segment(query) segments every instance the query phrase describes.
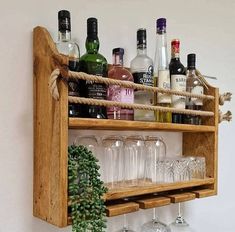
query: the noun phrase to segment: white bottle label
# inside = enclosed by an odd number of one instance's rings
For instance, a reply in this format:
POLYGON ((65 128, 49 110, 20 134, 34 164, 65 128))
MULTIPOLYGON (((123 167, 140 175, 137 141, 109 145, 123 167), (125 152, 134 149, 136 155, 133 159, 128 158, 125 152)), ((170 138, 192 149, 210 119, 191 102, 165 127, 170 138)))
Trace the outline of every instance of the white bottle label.
MULTIPOLYGON (((171 75, 171 86, 172 90, 184 92, 186 91, 186 76, 184 75, 171 75)), ((185 109, 186 99, 184 96, 180 96, 172 95, 172 106, 179 109, 185 109)))
MULTIPOLYGON (((204 94, 204 91, 203 86, 194 86, 196 87, 192 88, 191 93, 194 94, 200 94, 200 95, 204 94)), ((192 103, 195 105, 202 106, 203 104, 203 100, 201 99, 195 98, 191 98, 192 103)))
MULTIPOLYGON (((157 79, 158 83, 157 85, 159 88, 168 89, 170 90, 170 77, 169 70, 160 70, 158 71, 158 75, 157 79)), ((171 96, 168 94, 162 93, 158 93, 157 96, 157 103, 171 103, 171 96)))

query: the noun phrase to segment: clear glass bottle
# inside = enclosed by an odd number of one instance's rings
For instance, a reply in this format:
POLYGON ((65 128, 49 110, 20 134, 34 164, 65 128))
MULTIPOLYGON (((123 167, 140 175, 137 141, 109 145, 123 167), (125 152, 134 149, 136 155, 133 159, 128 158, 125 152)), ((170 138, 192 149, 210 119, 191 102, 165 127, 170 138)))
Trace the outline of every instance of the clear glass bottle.
MULTIPOLYGON (((113 65, 111 69, 109 70, 108 74, 108 78, 119 80, 129 81, 134 82, 133 77, 131 73, 126 69, 123 66, 123 61, 124 49, 122 48, 116 48, 114 49, 113 50, 113 65)), ((115 85, 110 85, 108 88, 107 95, 107 99, 111 101, 114 101, 128 103, 134 103, 134 93, 133 89, 125 88, 115 85)), ((134 114, 133 109, 127 109, 119 107, 113 107, 115 106, 111 107, 107 107, 107 115, 109 119, 134 120, 134 114)))
MULTIPOLYGON (((171 84, 171 88, 172 90, 181 91, 186 91, 186 70, 180 60, 180 40, 176 39, 175 39, 171 41, 171 60, 169 65, 171 84)), ((186 99, 184 96, 180 96, 172 95, 172 105, 174 108, 181 109, 185 109, 185 103, 186 99)), ((172 122, 175 123, 183 123, 183 114, 176 113, 172 113, 172 122)))
MULTIPOLYGON (((58 51, 62 54, 69 56, 69 69, 72 71, 78 71, 79 67, 79 62, 80 52, 79 47, 76 43, 71 40, 71 29, 70 12, 66 10, 62 10, 58 12, 58 40, 56 44, 58 51)), ((68 92, 69 96, 80 96, 79 81, 80 80, 69 80, 68 85, 68 92)), ((75 104, 69 103, 69 117, 78 117, 81 115, 80 112, 80 106, 79 104, 75 104)))
MULTIPOLYGON (((137 34, 137 55, 131 62, 130 66, 132 74, 134 78, 134 82, 138 84, 141 84, 149 86, 153 86, 153 62, 151 58, 147 56, 147 50, 146 29, 138 29, 137 34)), ((153 105, 153 99, 154 95, 153 93, 140 90, 136 90, 135 92, 134 90, 134 102, 138 104, 151 105, 153 105)), ((134 120, 141 121, 155 121, 154 112, 154 111, 141 110, 135 109, 134 112, 134 120)))
MULTIPOLYGON (((186 88, 187 92, 189 92, 195 94, 202 94, 204 93, 204 89, 203 84, 199 78, 196 74, 196 65, 195 67, 196 61, 196 54, 188 54, 187 59, 187 71, 186 88)), ((188 97, 186 99, 186 109, 195 110, 202 110, 203 105, 203 101, 204 100, 196 98, 188 97)), ((184 123, 187 124, 191 124, 200 125, 202 124, 201 117, 202 116, 189 115, 185 115, 184 119, 184 123)))
MULTIPOLYGON (((86 48, 86 52, 80 59, 79 66, 79 70, 86 73, 95 75, 100 76, 107 77, 108 66, 106 58, 102 55, 98 53, 99 49, 98 28, 98 23, 96 18, 87 18, 87 31, 86 48)), ((88 81, 81 81, 81 95, 84 97, 96 99, 105 100, 107 96, 107 89, 105 84, 96 83, 88 81)), ((107 118, 106 107, 101 106, 87 105, 82 106, 82 117, 95 118, 107 118)))
MULTIPOLYGON (((166 89, 170 89, 170 76, 168 60, 167 46, 166 27, 166 19, 164 18, 158 18, 156 24, 157 22, 156 28, 157 26, 156 43, 156 48, 154 62, 154 78, 155 86, 166 89)), ((156 105, 168 107, 171 107, 171 96, 167 94, 163 93, 158 93, 156 97, 156 105)), ((172 116, 170 112, 164 112, 156 111, 155 116, 156 114, 156 121, 161 122, 171 122, 172 120, 172 116)))

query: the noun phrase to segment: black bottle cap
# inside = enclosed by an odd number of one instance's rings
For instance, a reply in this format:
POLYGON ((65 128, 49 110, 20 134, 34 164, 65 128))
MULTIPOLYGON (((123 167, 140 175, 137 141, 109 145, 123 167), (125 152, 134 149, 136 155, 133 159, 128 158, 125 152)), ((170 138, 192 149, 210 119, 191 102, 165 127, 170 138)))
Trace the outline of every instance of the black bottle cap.
POLYGON ((122 48, 114 48, 112 52, 113 54, 117 54, 124 55, 124 49, 122 48))
POLYGON ((60 32, 71 31, 70 13, 70 12, 66 10, 62 10, 58 12, 58 24, 59 30, 60 32))
POLYGON ((139 30, 138 28, 137 35, 137 46, 142 45, 146 45, 146 29, 144 28, 140 28, 139 30))
POLYGON ((196 58, 196 54, 192 53, 193 54, 188 54, 187 59, 187 68, 190 69, 195 69, 196 58))
POLYGON ((87 21, 87 36, 90 38, 95 38, 93 39, 97 38, 98 30, 98 23, 96 18, 88 18, 87 21))

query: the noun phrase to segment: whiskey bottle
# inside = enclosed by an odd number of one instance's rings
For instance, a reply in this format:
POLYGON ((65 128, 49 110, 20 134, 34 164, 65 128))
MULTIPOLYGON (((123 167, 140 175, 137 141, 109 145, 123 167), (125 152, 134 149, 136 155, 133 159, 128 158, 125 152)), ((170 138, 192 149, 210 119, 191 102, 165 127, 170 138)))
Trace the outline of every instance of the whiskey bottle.
MULTIPOLYGON (((99 49, 98 28, 98 23, 96 18, 87 18, 87 28, 86 49, 86 53, 80 58, 79 67, 79 71, 89 74, 100 76, 107 77, 107 70, 108 66, 105 57, 99 53, 98 54, 99 49)), ((106 85, 98 83, 87 81, 81 81, 81 95, 84 97, 96 99, 105 100, 107 96, 107 90, 106 85)), ((82 106, 82 116, 90 118, 97 118, 101 119, 103 118, 107 118, 106 107, 101 106, 87 105, 82 106)))

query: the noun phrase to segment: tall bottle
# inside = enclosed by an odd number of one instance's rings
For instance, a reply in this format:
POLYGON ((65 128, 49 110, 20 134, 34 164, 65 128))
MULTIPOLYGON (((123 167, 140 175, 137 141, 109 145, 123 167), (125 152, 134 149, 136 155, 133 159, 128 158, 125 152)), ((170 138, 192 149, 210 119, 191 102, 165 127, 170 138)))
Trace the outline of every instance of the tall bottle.
MULTIPOLYGON (((199 78, 196 74, 196 55, 194 54, 189 54, 187 57, 187 71, 186 88, 187 92, 189 92, 195 94, 202 94, 204 93, 204 89, 203 84, 199 78)), ((202 99, 187 97, 186 100, 186 109, 195 110, 202 110, 203 102, 203 100, 202 99)), ((201 125, 202 124, 201 120, 201 116, 189 115, 185 115, 184 119, 184 123, 189 124, 201 125)))
MULTIPOLYGON (((171 41, 171 60, 169 65, 171 84, 171 88, 172 90, 181 91, 186 91, 186 72, 185 68, 181 62, 180 61, 180 41, 177 39, 175 39, 171 41)), ((180 96, 172 95, 172 105, 174 108, 181 109, 185 109, 185 100, 186 100, 184 96, 180 96)), ((183 114, 173 113, 172 114, 172 122, 175 123, 183 123, 183 114)))
MULTIPOLYGON (((137 55, 131 62, 130 66, 132 74, 134 78, 134 82, 138 84, 142 84, 148 86, 153 86, 153 62, 151 58, 147 56, 147 46, 146 33, 146 29, 140 28, 142 29, 138 29, 137 34, 137 55)), ((153 104, 154 97, 153 93, 140 90, 136 90, 135 92, 134 90, 134 102, 138 104, 151 105, 153 104)), ((139 110, 135 109, 134 112, 134 120, 141 121, 155 121, 154 112, 155 111, 139 110)))
MULTIPOLYGON (((80 59, 79 65, 80 71, 90 74, 100 76, 107 77, 107 70, 108 66, 106 58, 98 52, 99 50, 98 27, 98 23, 96 18, 87 18, 87 29, 86 48, 86 52, 80 59)), ((82 81, 81 86, 81 93, 83 97, 91 98, 96 99, 105 100, 107 96, 107 89, 104 84, 96 83, 88 81, 82 81)), ((84 105, 82 110, 83 114, 82 117, 95 118, 107 118, 106 107, 100 106, 88 105, 84 105)))
MULTIPOLYGON (((156 24, 157 33, 156 36, 156 49, 154 63, 154 71, 155 75, 154 79, 155 85, 161 88, 168 89, 170 89, 170 76, 168 60, 167 47, 166 26, 166 19, 164 18, 158 18, 156 24)), ((171 96, 167 94, 163 93, 158 93, 156 97, 156 105, 168 107, 171 107, 171 96)), ((156 114, 156 121, 161 122, 171 122, 172 120, 172 116, 170 112, 164 112, 156 111, 155 116, 156 114)))
MULTIPOLYGON (((79 67, 79 61, 80 53, 79 48, 77 44, 71 40, 71 29, 70 12, 66 10, 62 10, 58 12, 58 40, 56 44, 58 51, 63 54, 69 56, 69 69, 72 71, 78 71, 79 67)), ((80 95, 79 84, 79 80, 69 80, 68 85, 68 92, 69 96, 78 96, 80 95)), ((76 104, 69 103, 69 117, 79 117, 81 114, 80 109, 80 105, 76 104)))
MULTIPOLYGON (((111 69, 109 70, 108 74, 108 78, 119 80, 129 81, 133 82, 134 80, 132 75, 128 70, 123 67, 123 61, 124 49, 122 48, 116 48, 114 49, 113 50, 113 65, 111 69)), ((111 101, 115 101, 127 103, 134 103, 134 93, 133 89, 125 88, 115 85, 110 85, 108 88, 107 95, 107 99, 111 101)), ((113 107, 115 106, 111 107, 107 107, 107 115, 109 119, 134 120, 134 113, 133 109, 127 109, 119 107, 113 107)))

